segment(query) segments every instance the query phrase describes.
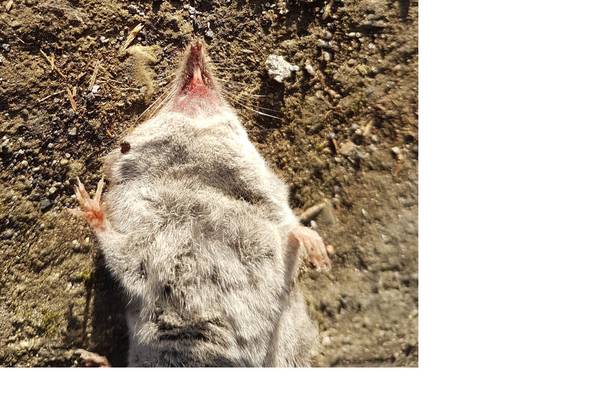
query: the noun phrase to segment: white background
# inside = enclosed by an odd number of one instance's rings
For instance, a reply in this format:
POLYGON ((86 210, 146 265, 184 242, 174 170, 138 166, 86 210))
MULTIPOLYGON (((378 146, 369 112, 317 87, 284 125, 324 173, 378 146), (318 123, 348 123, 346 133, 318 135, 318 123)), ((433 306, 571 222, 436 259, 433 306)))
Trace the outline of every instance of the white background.
POLYGON ((594 1, 455 1, 420 1, 420 336, 418 369, 215 370, 201 369, 175 370, 0 370, 1 398, 170 399, 185 397, 199 398, 404 399, 466 399, 599 398, 599 295, 600 183, 600 5, 594 1))

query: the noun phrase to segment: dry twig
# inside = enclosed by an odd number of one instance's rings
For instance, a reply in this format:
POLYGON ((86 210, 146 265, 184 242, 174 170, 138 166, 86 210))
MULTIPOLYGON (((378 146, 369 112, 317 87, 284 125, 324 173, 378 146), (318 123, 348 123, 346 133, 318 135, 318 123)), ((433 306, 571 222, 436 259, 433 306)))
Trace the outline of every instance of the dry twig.
POLYGON ((368 136, 370 133, 372 129, 373 125, 373 119, 371 119, 362 127, 361 131, 362 130, 364 136, 368 136))
POLYGON ((91 91, 96 81, 97 76, 99 71, 100 66, 100 62, 98 59, 95 64, 93 72, 89 82, 88 89, 90 91, 91 91))
POLYGON ((119 51, 120 54, 123 54, 127 48, 133 41, 137 35, 142 29, 143 28, 143 24, 139 23, 141 24, 136 25, 129 33, 128 36, 125 41, 121 47, 119 51))
POLYGON ((50 98, 54 97, 60 94, 60 92, 57 92, 46 96, 39 100, 39 102, 42 102, 49 99, 50 98))
POLYGON ((316 205, 310 207, 304 211, 299 215, 299 219, 302 224, 306 223, 313 219, 324 209, 327 204, 327 201, 322 201, 322 202, 316 205))
POLYGON ((67 79, 66 75, 63 74, 58 68, 55 63, 55 58, 54 54, 51 53, 49 57, 43 50, 40 50, 41 53, 46 60, 49 64, 51 68, 51 71, 56 71, 63 79, 67 79))
POLYGON ((72 91, 69 87, 66 87, 67 99, 68 97, 73 112, 76 112, 77 110, 77 104, 75 100, 76 91, 76 87, 73 87, 72 91))

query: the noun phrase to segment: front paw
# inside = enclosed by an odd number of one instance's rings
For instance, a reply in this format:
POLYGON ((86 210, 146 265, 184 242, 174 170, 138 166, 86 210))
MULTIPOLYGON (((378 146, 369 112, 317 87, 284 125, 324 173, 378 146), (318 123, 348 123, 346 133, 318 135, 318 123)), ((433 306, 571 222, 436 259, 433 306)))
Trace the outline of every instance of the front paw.
POLYGON ((104 177, 100 180, 93 198, 90 197, 80 180, 77 177, 77 185, 74 186, 75 195, 79 203, 79 209, 71 209, 70 211, 75 215, 85 218, 89 225, 96 230, 105 230, 107 223, 105 214, 100 203, 102 191, 104 186, 104 177))

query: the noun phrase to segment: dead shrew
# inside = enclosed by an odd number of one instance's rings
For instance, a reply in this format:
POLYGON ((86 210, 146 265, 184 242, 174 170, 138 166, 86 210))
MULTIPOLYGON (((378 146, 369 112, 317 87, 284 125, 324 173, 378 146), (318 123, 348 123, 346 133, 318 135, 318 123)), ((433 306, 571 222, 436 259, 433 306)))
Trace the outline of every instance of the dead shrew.
POLYGON ((303 247, 314 266, 329 267, 329 261, 323 242, 316 232, 301 225, 288 205, 288 188, 271 170, 250 141, 234 110, 225 101, 202 42, 196 40, 188 46, 176 77, 174 93, 153 117, 140 125, 121 141, 120 147, 108 155, 104 165, 110 184, 104 203, 100 202, 104 181, 100 181, 94 197, 90 197, 81 183, 75 188, 80 207, 75 213, 85 218, 96 234, 108 267, 130 298, 127 314, 130 339, 128 363, 132 366, 307 366, 317 338, 316 328, 309 318, 302 294, 294 285, 299 252, 303 247))

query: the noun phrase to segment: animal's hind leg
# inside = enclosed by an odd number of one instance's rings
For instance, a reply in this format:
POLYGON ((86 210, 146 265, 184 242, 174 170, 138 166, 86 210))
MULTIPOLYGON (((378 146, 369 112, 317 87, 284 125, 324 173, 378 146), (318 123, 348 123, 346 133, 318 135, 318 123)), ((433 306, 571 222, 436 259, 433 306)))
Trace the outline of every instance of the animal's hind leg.
POLYGON ((289 311, 290 303, 297 275, 299 260, 299 256, 301 244, 298 238, 291 231, 287 238, 284 256, 284 265, 285 269, 284 282, 285 287, 281 294, 280 300, 281 312, 270 341, 264 361, 263 366, 268 367, 274 367, 281 366, 281 358, 285 359, 285 349, 282 348, 281 337, 281 332, 282 324, 285 320, 285 316, 289 311))
POLYGON ((309 228, 302 226, 298 226, 291 231, 291 235, 300 243, 302 248, 310 263, 318 269, 328 269, 332 266, 326 250, 323 240, 317 232, 309 228))
POLYGON ((80 356, 83 366, 88 367, 112 367, 106 357, 101 356, 95 353, 87 351, 82 349, 78 349, 75 353, 80 356))

